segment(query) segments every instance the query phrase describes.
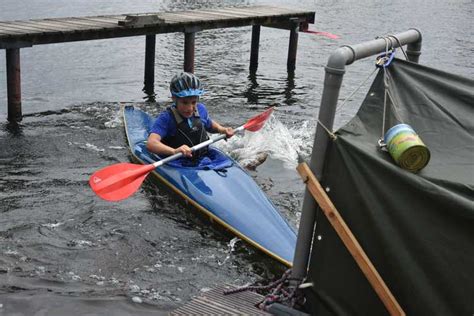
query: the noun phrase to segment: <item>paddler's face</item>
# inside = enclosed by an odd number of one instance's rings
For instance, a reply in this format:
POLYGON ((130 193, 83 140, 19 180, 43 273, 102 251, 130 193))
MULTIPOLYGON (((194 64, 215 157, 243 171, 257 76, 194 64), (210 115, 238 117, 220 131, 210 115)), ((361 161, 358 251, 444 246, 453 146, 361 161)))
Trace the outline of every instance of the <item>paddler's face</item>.
POLYGON ((195 112, 198 99, 198 97, 194 96, 190 96, 192 97, 176 98, 175 99, 176 107, 178 111, 182 116, 186 118, 190 118, 193 114, 195 112))

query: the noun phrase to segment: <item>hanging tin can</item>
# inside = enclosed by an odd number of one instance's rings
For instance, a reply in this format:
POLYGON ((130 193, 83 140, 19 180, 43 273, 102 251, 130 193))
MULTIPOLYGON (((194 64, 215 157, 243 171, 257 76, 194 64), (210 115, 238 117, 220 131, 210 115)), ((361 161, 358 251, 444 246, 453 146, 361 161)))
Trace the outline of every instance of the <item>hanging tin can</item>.
POLYGON ((397 164, 402 168, 412 172, 417 172, 424 168, 428 163, 430 159, 430 152, 420 138, 413 129, 412 127, 406 124, 398 124, 389 129, 385 134, 384 139, 388 151, 397 164))

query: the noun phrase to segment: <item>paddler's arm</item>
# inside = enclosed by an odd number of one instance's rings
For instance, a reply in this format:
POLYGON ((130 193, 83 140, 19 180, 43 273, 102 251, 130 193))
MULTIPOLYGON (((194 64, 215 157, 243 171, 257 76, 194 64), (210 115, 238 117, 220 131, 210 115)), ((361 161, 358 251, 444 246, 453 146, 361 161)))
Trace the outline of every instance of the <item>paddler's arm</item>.
POLYGON ((220 134, 225 134, 227 137, 228 138, 232 137, 234 134, 234 130, 230 127, 225 127, 213 120, 212 123, 212 131, 213 131, 220 134))
POLYGON ((173 148, 168 146, 161 142, 161 135, 154 133, 150 133, 147 142, 147 149, 150 151, 159 155, 168 156, 181 152, 182 152, 184 156, 191 157, 192 155, 192 151, 190 147, 186 145, 183 145, 177 148, 173 148))

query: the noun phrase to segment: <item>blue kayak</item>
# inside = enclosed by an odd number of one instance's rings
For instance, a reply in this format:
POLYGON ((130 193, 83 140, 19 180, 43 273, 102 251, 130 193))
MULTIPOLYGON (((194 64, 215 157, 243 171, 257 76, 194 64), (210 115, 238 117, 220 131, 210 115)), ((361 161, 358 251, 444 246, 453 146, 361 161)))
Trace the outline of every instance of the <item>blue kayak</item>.
MULTIPOLYGON (((183 158, 165 164, 157 168, 152 172, 153 176, 176 192, 199 210, 243 240, 270 256, 286 265, 291 267, 296 243, 296 233, 254 181, 239 164, 220 150, 210 146, 208 155, 196 163, 190 164, 188 159, 183 158)), ((147 151, 145 143, 154 120, 151 116, 144 112, 131 106, 125 106, 123 112, 125 128, 131 153, 136 160, 144 164, 152 163, 161 159, 156 155, 147 151)))

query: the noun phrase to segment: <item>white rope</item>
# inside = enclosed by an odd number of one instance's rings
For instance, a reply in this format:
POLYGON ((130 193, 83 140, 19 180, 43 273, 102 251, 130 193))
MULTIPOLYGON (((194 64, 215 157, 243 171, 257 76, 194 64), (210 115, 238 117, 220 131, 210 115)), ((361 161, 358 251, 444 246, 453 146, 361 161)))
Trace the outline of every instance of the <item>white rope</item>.
POLYGON ((377 69, 378 68, 374 68, 374 69, 365 79, 348 97, 346 97, 344 101, 337 107, 336 112, 336 113, 340 111, 347 101, 365 84, 370 77, 374 74, 377 69))
MULTIPOLYGON (((340 105, 336 107, 336 109, 335 113, 338 113, 352 96, 359 91, 359 90, 368 80, 375 72, 377 69, 376 67, 362 82, 351 94, 347 97, 346 97, 340 105)), ((328 134, 333 140, 337 139, 337 136, 331 131, 318 119, 317 122, 328 134)))
POLYGON ((408 57, 399 39, 394 35, 389 34, 388 37, 394 38, 397 42, 405 58, 405 60, 408 60, 408 57))
MULTIPOLYGON (((399 112, 397 102, 396 104, 395 99, 392 95, 390 91, 391 84, 390 83, 394 81, 390 74, 385 67, 383 67, 384 75, 384 102, 383 111, 382 134, 378 144, 382 147, 385 145, 383 141, 385 133, 385 128, 387 109, 387 100, 390 101, 391 106, 394 110, 393 113, 395 117, 400 123, 404 123, 402 118, 399 112)), ((384 37, 386 45, 386 50, 385 54, 388 55, 389 47, 389 40, 390 42, 391 49, 393 48, 393 44, 390 37, 384 37)), ((401 48, 401 42, 394 35, 389 35, 396 39, 401 48)), ((406 55, 404 51, 405 58, 406 55)))

